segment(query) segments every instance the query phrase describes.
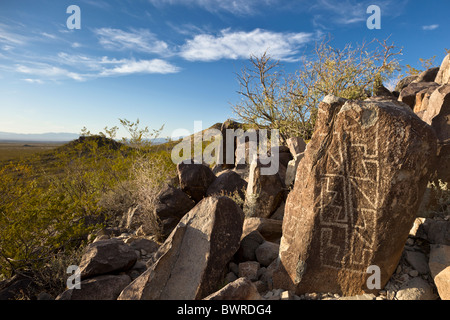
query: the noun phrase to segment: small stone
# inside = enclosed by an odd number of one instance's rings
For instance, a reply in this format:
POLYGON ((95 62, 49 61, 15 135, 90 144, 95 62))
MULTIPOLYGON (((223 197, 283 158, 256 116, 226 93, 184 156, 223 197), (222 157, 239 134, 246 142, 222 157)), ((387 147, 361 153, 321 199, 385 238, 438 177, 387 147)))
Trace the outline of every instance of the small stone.
POLYGON ((402 274, 399 278, 399 279, 401 282, 405 282, 409 280, 409 275, 407 274, 402 274))
POLYGON ((288 291, 283 291, 281 294, 281 300, 291 300, 292 297, 291 293, 288 291))
POLYGON ((262 275, 264 275, 266 273, 267 269, 266 267, 262 267, 258 270, 257 275, 258 279, 260 279, 262 275))
POLYGON ((411 246, 415 245, 414 244, 414 239, 410 238, 408 238, 406 242, 406 245, 411 246))
POLYGON ((258 292, 263 293, 261 292, 266 292, 268 289, 267 283, 263 281, 259 280, 255 282, 254 283, 255 287, 256 286, 258 292))
POLYGON ((232 282, 238 279, 235 273, 230 271, 225 277, 225 281, 227 284, 232 282))
POLYGON ((413 277, 417 277, 419 274, 420 273, 416 270, 411 270, 409 273, 410 276, 413 277))
POLYGON ((229 265, 229 271, 230 271, 236 274, 237 276, 239 273, 239 269, 237 264, 233 262, 230 262, 229 265))
POLYGON ((319 297, 317 293, 310 293, 305 295, 307 296, 307 297, 312 300, 317 300, 319 297))
POLYGON ((245 277, 252 281, 254 281, 258 280, 258 271, 260 267, 260 266, 259 262, 253 261, 248 261, 239 264, 239 277, 245 277))

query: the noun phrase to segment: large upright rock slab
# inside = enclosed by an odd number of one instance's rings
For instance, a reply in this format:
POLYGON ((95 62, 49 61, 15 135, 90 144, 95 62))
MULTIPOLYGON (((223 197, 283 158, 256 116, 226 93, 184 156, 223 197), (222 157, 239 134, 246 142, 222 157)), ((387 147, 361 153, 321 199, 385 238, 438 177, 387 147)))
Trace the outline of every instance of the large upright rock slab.
POLYGON ((269 218, 276 210, 284 199, 284 190, 285 186, 278 172, 274 174, 268 175, 263 174, 262 169, 265 165, 257 161, 253 161, 249 170, 249 176, 244 206, 244 212, 247 217, 254 217, 269 218))
POLYGON ((445 58, 444 58, 439 70, 439 71, 435 79, 435 82, 441 85, 448 84, 450 84, 450 54, 447 54, 445 58))
POLYGON ((419 109, 423 109, 419 107, 416 107, 416 96, 421 92, 425 92, 427 91, 432 92, 432 90, 436 89, 439 85, 433 82, 412 82, 412 83, 405 87, 400 93, 398 100, 410 106, 411 110, 414 110, 414 108, 419 109))
POLYGON ((239 248, 243 222, 243 213, 241 208, 233 201, 227 197, 208 197, 199 202, 191 211, 184 216, 165 242, 155 254, 153 263, 146 271, 123 290, 118 299, 123 300, 188 300, 201 299, 214 292, 219 288, 224 268, 239 248))
POLYGON ((436 153, 436 136, 431 128, 406 107, 393 101, 348 101, 327 96, 320 105, 314 134, 297 171, 303 179, 296 179, 294 188, 288 196, 283 223, 283 235, 280 243, 279 264, 273 278, 275 287, 293 290, 298 294, 309 292, 333 292, 345 295, 356 295, 368 290, 366 283, 371 273, 367 273, 368 266, 375 265, 381 269, 381 288, 386 284, 398 263, 428 180, 436 153))
POLYGON ((222 125, 220 130, 222 135, 223 142, 221 150, 219 150, 218 161, 219 165, 221 165, 222 169, 233 169, 236 164, 235 154, 237 147, 237 139, 234 134, 235 130, 242 129, 243 125, 240 123, 230 119, 227 119, 222 125))
POLYGON ((435 179, 437 182, 440 178, 441 181, 450 183, 450 83, 439 87, 435 90, 433 92, 429 98, 428 104, 426 109, 420 116, 422 120, 431 125, 439 139, 438 152, 438 160, 436 164, 436 170, 435 179))
POLYGON ((439 139, 442 141, 450 140, 450 84, 448 85, 443 85, 434 90, 429 98, 427 109, 425 111, 422 116, 422 120, 431 125, 434 129, 439 139))
POLYGON ((442 300, 450 300, 450 246, 442 245, 431 245, 430 252, 429 265, 434 282, 436 285, 439 295, 442 300))

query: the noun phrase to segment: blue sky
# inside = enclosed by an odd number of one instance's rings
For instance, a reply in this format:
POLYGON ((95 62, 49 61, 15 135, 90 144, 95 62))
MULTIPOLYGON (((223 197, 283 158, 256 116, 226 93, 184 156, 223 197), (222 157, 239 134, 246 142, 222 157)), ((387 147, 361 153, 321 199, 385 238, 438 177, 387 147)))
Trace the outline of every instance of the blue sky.
POLYGON ((119 124, 118 119, 123 118, 133 121, 139 118, 141 123, 155 129, 165 125, 162 136, 170 136, 175 129, 184 128, 192 132, 194 128, 194 121, 202 121, 205 128, 234 116, 230 105, 239 101, 236 75, 246 63, 250 54, 260 54, 265 51, 281 61, 286 71, 293 72, 299 67, 299 60, 307 49, 324 34, 332 34, 334 46, 341 48, 346 44, 388 38, 403 50, 402 63, 420 67, 419 58, 436 57, 435 64, 439 66, 445 55, 444 48, 450 48, 450 1, 437 0, 421 1, 416 0, 344 1, 322 0, 317 1, 253 0, 97 0, 0 0, 0 131, 21 133, 78 132, 85 126, 93 132, 119 124), (381 9, 381 29, 368 30, 366 22, 370 15, 366 12, 368 5, 378 5, 381 9), (81 29, 68 29, 66 22, 70 15, 65 10, 71 5, 78 5, 81 11, 81 29))

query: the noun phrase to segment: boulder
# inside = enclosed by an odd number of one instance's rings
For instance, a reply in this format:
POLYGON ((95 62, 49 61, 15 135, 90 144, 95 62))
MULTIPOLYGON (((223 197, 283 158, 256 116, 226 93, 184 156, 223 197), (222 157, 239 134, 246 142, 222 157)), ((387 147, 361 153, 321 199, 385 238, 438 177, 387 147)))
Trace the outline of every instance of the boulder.
POLYGON ((373 87, 373 96, 376 97, 381 97, 390 98, 394 99, 395 97, 393 93, 382 84, 380 84, 373 87))
POLYGON ((190 210, 195 206, 195 202, 184 192, 179 189, 169 185, 166 185, 159 193, 156 198, 154 210, 156 216, 161 223, 161 229, 164 236, 167 236, 178 223, 183 216, 190 210))
POLYGON ((91 277, 108 273, 125 271, 131 268, 136 262, 138 257, 134 249, 127 245, 121 240, 116 238, 97 241, 87 246, 84 252, 79 266, 82 280, 91 277))
POLYGON ((433 289, 429 283, 420 277, 414 277, 402 285, 396 294, 396 300, 435 300, 439 297, 434 293, 433 289))
POLYGON ((180 186, 182 191, 189 195, 195 202, 199 202, 200 200, 204 198, 208 188, 214 181, 216 177, 210 168, 205 165, 196 163, 188 164, 182 162, 177 165, 177 170, 180 182, 180 186))
POLYGON ((439 295, 442 300, 450 300, 450 246, 446 245, 431 245, 430 250, 429 267, 435 284, 439 295))
POLYGON ((273 219, 259 218, 253 217, 255 218, 246 218, 244 221, 243 231, 242 236, 244 237, 250 233, 256 230, 262 235, 265 240, 269 241, 274 242, 280 239, 282 235, 282 221, 273 219))
POLYGON ((409 232, 409 236, 411 237, 424 239, 426 240, 427 239, 427 235, 424 228, 424 224, 427 219, 422 217, 419 217, 414 220, 413 225, 409 232))
POLYGON ((133 237, 128 239, 125 243, 129 244, 132 249, 140 251, 144 250, 147 254, 150 254, 155 252, 159 249, 160 245, 156 242, 152 240, 144 238, 137 237, 133 237))
POLYGON ((399 81, 398 81, 396 86, 394 90, 394 92, 396 92, 400 93, 401 91, 415 80, 419 77, 416 75, 411 75, 403 78, 399 81))
POLYGON ((103 275, 92 278, 81 281, 80 285, 80 289, 69 289, 65 291, 56 298, 56 300, 116 300, 123 289, 131 282, 131 278, 127 275, 103 275))
POLYGON ((219 175, 209 187, 206 193, 207 196, 218 195, 234 196, 237 195, 243 202, 245 198, 245 191, 247 187, 247 182, 237 173, 231 170, 227 170, 219 175))
POLYGON ((430 126, 419 119, 412 111, 392 101, 348 101, 327 96, 320 105, 315 131, 297 171, 303 179, 297 179, 287 199, 279 254, 280 260, 278 269, 273 278, 275 287, 292 290, 299 294, 309 292, 331 292, 347 295, 356 295, 368 290, 366 285, 369 275, 368 266, 377 265, 381 272, 381 287, 385 285, 397 266, 431 172, 436 153, 436 136, 430 126))
POLYGON ((424 121, 433 127, 440 141, 450 140, 450 84, 448 85, 443 85, 434 90, 429 98, 428 105, 421 118, 424 121))
POLYGON ((427 236, 427 240, 432 244, 437 244, 446 245, 450 246, 450 221, 429 219, 427 219, 423 225, 424 230, 427 236))
POLYGON ((123 290, 118 299, 123 300, 187 300, 202 299, 217 290, 223 278, 224 267, 238 250, 242 232, 243 214, 242 209, 233 201, 227 197, 215 197, 204 198, 188 213, 183 217, 164 243, 155 254, 153 259, 147 270, 123 290))
POLYGON ((285 181, 285 185, 287 186, 291 186, 295 181, 297 169, 300 162, 303 157, 304 153, 301 153, 297 155, 293 160, 289 161, 286 172, 285 181))
POLYGON ((250 166, 248 186, 247 187, 244 205, 244 212, 247 217, 256 217, 269 218, 276 210, 284 199, 284 184, 279 175, 278 172, 271 175, 263 175, 261 169, 265 166, 258 161, 254 161, 250 166))
POLYGON ((406 104, 413 110, 416 104, 416 95, 420 92, 424 90, 432 90, 438 87, 439 85, 433 82, 421 82, 417 83, 413 82, 403 89, 400 93, 398 100, 406 104))
POLYGON ((264 241, 255 251, 257 261, 264 267, 268 267, 278 256, 279 249, 279 245, 268 241, 264 241))
POLYGON ((31 275, 16 274, 11 278, 6 280, 0 281, 0 301, 5 300, 17 300, 24 295, 32 295, 38 287, 36 283, 33 282, 31 275))
POLYGON ((247 278, 242 277, 228 284, 224 287, 218 291, 210 295, 202 300, 261 300, 262 298, 259 293, 254 283, 247 278))
POLYGON ((447 54, 445 58, 444 58, 439 70, 439 71, 436 77, 435 82, 441 85, 448 84, 450 84, 450 54, 447 54))
POLYGON ((304 152, 306 148, 306 144, 304 140, 300 137, 292 137, 288 139, 287 140, 286 142, 290 152, 294 158, 299 154, 303 153, 304 152))
POLYGON ((265 241, 261 234, 256 229, 242 238, 237 254, 236 252, 236 257, 240 262, 251 261, 256 260, 256 255, 255 250, 265 241))
POLYGON ((423 82, 435 82, 435 80, 440 68, 438 67, 432 67, 434 68, 430 68, 420 73, 417 78, 413 81, 414 83, 423 82))
POLYGON ((428 106, 430 97, 432 93, 436 90, 437 86, 433 86, 435 85, 423 89, 416 94, 415 100, 415 104, 413 110, 421 119, 423 114, 426 111, 428 106))
POLYGON ((406 261, 410 264, 413 269, 418 271, 419 274, 428 274, 430 270, 429 270, 427 258, 424 253, 417 251, 406 251, 406 261))

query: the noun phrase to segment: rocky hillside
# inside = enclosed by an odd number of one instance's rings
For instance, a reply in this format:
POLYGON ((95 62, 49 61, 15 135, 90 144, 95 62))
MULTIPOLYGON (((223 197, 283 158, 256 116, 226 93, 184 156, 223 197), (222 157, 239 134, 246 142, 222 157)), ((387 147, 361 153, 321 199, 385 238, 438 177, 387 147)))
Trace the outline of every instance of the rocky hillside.
MULTIPOLYGON (((308 144, 294 136, 283 146, 270 151, 279 153, 279 171, 272 175, 260 174, 264 166, 258 161, 251 165, 231 164, 211 168, 202 164, 178 164, 175 186, 169 184, 159 193, 154 214, 158 219, 164 242, 149 234, 138 222, 139 208, 132 208, 125 213, 120 226, 105 229, 93 235, 93 242, 86 248, 79 267, 81 284, 54 297, 42 293, 39 299, 80 300, 199 300, 312 300, 349 299, 378 300, 425 300, 450 299, 450 195, 446 183, 450 183, 450 55, 446 56, 440 68, 429 69, 418 76, 403 78, 393 92, 379 89, 379 95, 363 101, 350 101, 329 95, 321 102, 314 135, 308 144)), ((12 279, 0 288, 0 297, 11 295, 24 279, 12 279)), ((221 130, 240 127, 238 123, 229 120, 222 125, 221 130)))

